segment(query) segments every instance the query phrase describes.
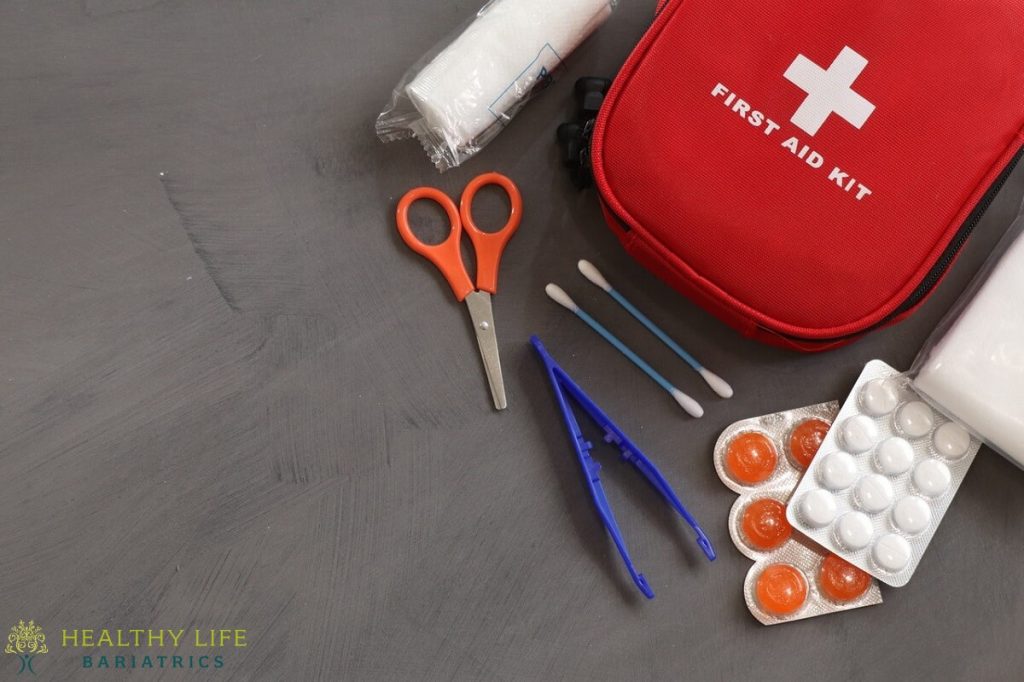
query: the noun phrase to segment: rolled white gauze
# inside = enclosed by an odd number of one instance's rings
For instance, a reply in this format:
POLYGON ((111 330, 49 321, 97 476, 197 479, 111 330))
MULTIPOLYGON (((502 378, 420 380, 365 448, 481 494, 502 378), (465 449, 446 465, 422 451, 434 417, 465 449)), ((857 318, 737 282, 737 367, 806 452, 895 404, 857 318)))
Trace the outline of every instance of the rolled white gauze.
POLYGON ((961 315, 926 356, 914 381, 914 387, 948 414, 1020 466, 1024 468, 1024 238, 1018 237, 1004 253, 961 315))
POLYGON ((452 150, 461 150, 494 123, 507 121, 505 114, 524 98, 537 83, 549 73, 608 17, 614 6, 607 0, 495 0, 450 44, 428 64, 406 88, 406 92, 431 129, 442 136, 452 150))

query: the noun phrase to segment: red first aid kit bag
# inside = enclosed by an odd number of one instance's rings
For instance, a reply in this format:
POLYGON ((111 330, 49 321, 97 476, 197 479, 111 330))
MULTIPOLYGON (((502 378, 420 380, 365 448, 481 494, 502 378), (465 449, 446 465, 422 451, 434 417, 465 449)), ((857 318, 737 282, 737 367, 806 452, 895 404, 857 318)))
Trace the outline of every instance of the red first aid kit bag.
POLYGON ((630 253, 669 284, 745 334, 770 343, 808 351, 832 348, 911 314, 938 284, 1017 160, 1024 138, 1024 0, 812 1, 668 0, 612 85, 595 125, 591 147, 594 174, 607 220, 630 253))

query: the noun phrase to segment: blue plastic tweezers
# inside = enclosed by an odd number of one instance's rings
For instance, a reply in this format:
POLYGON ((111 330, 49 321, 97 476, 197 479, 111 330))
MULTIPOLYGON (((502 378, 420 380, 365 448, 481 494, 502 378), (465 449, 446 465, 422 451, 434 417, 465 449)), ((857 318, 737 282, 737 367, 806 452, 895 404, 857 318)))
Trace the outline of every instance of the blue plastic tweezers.
POLYGON ((545 366, 566 425, 570 433, 577 456, 584 473, 587 485, 601 519, 618 550, 633 580, 642 593, 649 599, 654 599, 654 593, 643 574, 637 571, 632 561, 603 489, 599 473, 602 466, 589 455, 594 445, 586 440, 567 398, 570 395, 605 433, 604 441, 615 445, 621 450, 621 458, 634 466, 695 531, 698 545, 712 562, 717 557, 712 544, 693 516, 686 509, 658 469, 641 451, 587 395, 551 357, 537 336, 532 336, 530 340, 545 366))

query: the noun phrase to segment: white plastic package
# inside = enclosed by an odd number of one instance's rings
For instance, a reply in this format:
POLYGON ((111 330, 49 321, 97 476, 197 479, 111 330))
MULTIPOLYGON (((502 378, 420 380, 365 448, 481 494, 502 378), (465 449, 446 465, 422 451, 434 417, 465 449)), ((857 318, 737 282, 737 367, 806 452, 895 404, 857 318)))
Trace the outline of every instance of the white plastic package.
POLYGON ((438 45, 407 72, 393 92, 391 102, 376 120, 376 133, 384 143, 416 136, 440 172, 459 165, 479 151, 503 129, 536 89, 547 82, 551 74, 574 49, 606 20, 618 0, 491 0, 452 38, 438 45))
POLYGON ((868 362, 841 408, 788 505, 786 515, 793 528, 846 561, 892 587, 906 585, 915 572, 982 443, 922 401, 921 396, 911 389, 908 377, 880 360, 868 362))
POLYGON ((1024 469, 1024 235, 1024 209, 980 273, 930 338, 916 360, 912 371, 914 389, 940 410, 957 421, 994 449, 1024 469))

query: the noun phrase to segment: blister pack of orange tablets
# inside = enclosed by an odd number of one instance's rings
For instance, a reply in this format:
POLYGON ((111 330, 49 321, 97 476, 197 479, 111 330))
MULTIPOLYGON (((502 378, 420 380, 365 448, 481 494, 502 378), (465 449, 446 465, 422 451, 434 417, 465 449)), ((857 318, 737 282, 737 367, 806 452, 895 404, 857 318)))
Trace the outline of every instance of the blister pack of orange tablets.
POLYGON ((771 625, 882 603, 878 582, 868 574, 818 545, 793 529, 786 517, 786 505, 829 430, 839 410, 838 402, 830 402, 739 421, 726 428, 718 439, 714 451, 715 468, 724 484, 739 495, 729 514, 729 534, 739 551, 755 562, 744 580, 743 593, 749 610, 760 623, 771 625))

